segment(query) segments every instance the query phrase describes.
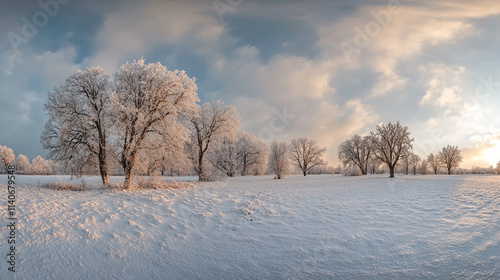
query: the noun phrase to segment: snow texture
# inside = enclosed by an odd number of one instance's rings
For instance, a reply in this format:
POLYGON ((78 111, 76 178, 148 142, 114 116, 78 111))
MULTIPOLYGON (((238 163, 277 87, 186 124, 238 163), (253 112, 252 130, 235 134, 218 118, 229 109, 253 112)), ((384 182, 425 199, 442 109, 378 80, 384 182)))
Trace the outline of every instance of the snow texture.
MULTIPOLYGON (((273 180, 271 176, 233 178, 227 181, 197 183, 195 188, 174 190, 106 191, 98 188, 99 177, 86 178, 85 182, 96 187, 84 192, 57 191, 38 187, 37 182, 64 181, 75 184, 66 176, 18 176, 19 245, 16 279, 335 279, 500 279, 500 176, 408 176, 392 179, 381 176, 348 177, 319 175, 315 176, 290 176, 283 180, 273 180)), ((6 263, 2 261, 0 279, 14 279, 7 270, 6 263)), ((0 249, 7 250, 6 238, 1 238, 0 249)), ((6 175, 0 175, 0 182, 6 182, 6 175)), ((193 177, 174 179, 196 181, 193 177)), ((110 182, 124 179, 111 176, 110 182)), ((2 236, 6 236, 6 229, 2 227, 2 236)))

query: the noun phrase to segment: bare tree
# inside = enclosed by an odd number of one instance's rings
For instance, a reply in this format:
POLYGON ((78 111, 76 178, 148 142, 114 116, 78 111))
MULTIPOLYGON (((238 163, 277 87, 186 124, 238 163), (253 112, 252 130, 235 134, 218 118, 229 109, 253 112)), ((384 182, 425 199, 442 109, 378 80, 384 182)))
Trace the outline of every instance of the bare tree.
POLYGON ((432 153, 428 156, 427 161, 434 172, 434 174, 437 174, 439 169, 441 165, 441 163, 438 156, 432 153))
POLYGON ((289 151, 289 147, 287 143, 274 141, 273 142, 270 147, 270 153, 268 163, 268 167, 269 171, 275 174, 277 179, 282 179, 288 173, 289 169, 289 157, 288 155, 289 151))
POLYGON ((421 160, 420 164, 420 168, 419 168, 422 175, 426 175, 428 171, 428 161, 423 159, 424 160, 421 160))
POLYGON ((407 151, 403 151, 401 154, 401 158, 400 162, 402 166, 403 172, 405 175, 409 175, 410 164, 411 158, 411 153, 408 149, 407 151))
POLYGON ((410 132, 408 131, 408 127, 404 127, 400 125, 399 120, 396 124, 388 123, 387 125, 383 124, 377 126, 376 131, 371 133, 370 137, 373 143, 373 151, 376 158, 388 165, 390 173, 390 177, 394 179, 394 170, 400 159, 403 153, 412 149, 412 142, 414 141, 410 136, 410 132))
POLYGON ((417 155, 411 152, 409 157, 410 159, 409 163, 413 172, 413 175, 416 175, 417 173, 418 168, 421 161, 421 158, 417 155))
POLYGON ((93 67, 78 71, 67 79, 65 83, 48 93, 48 99, 44 108, 48 113, 49 117, 41 137, 41 142, 44 148, 50 150, 48 157, 54 160, 60 161, 71 168, 73 172, 81 174, 85 167, 94 167, 98 165, 103 185, 108 185, 107 150, 107 143, 109 122, 106 113, 109 101, 110 87, 109 77, 103 73, 103 69, 99 67, 93 67))
POLYGON ((458 168, 463 159, 461 155, 461 153, 458 147, 459 146, 453 146, 447 145, 449 146, 443 147, 442 151, 439 152, 439 156, 438 156, 441 163, 446 167, 448 171, 448 175, 451 175, 451 170, 454 168, 458 168))
POLYGON ((349 139, 344 142, 339 146, 338 157, 344 165, 351 163, 359 167, 363 175, 366 175, 368 171, 368 163, 370 160, 372 153, 372 145, 371 138, 367 136, 363 137, 358 135, 354 135, 351 139, 349 139))
POLYGON ((269 154, 269 147, 265 143, 261 141, 254 135, 248 132, 240 131, 237 136, 238 140, 236 145, 237 151, 237 157, 239 162, 241 175, 247 175, 250 169, 261 170, 260 172, 265 169, 265 165, 267 161, 269 154))
POLYGON ((320 148, 317 144, 315 140, 303 137, 291 140, 290 149, 290 158, 293 164, 299 168, 300 168, 304 176, 306 176, 307 172, 312 168, 316 166, 324 165, 325 161, 321 158, 326 150, 325 148, 320 148))
POLYGON ((369 158, 368 162, 369 170, 372 173, 370 174, 375 174, 379 168, 379 167, 381 163, 375 156, 374 157, 372 152, 371 155, 369 158))
POLYGON ((116 91, 111 94, 111 115, 114 121, 113 128, 115 133, 118 156, 125 175, 124 189, 130 188, 134 167, 139 154, 144 149, 153 149, 170 145, 178 147, 186 140, 187 128, 182 124, 183 116, 188 116, 196 110, 197 94, 197 88, 194 79, 188 77, 184 71, 168 71, 166 67, 158 63, 145 64, 143 59, 131 63, 127 63, 121 67, 120 71, 115 74, 115 81, 116 91))
POLYGON ((496 166, 497 175, 498 173, 500 176, 500 161, 499 161, 496 166))
POLYGON ((193 163, 195 170, 199 177, 199 181, 206 181, 210 179, 204 170, 204 159, 206 154, 210 147, 216 147, 224 137, 234 137, 239 127, 240 119, 235 107, 231 105, 225 105, 221 100, 204 103, 199 110, 199 113, 191 118, 191 132, 190 141, 188 145, 190 157, 193 163))
POLYGON ((8 170, 8 166, 13 163, 14 163, 15 159, 15 155, 12 149, 7 147, 8 146, 1 146, 0 144, 0 163, 4 165, 6 171, 8 170))

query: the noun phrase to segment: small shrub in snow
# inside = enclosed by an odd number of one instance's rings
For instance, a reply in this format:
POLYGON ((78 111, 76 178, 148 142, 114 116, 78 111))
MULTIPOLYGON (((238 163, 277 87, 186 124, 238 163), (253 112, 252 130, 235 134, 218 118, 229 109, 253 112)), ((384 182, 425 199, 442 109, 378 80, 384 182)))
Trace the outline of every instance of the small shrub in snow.
POLYGON ((125 190, 151 189, 162 189, 167 190, 189 188, 196 186, 192 183, 186 182, 182 182, 173 180, 169 181, 163 181, 161 177, 150 177, 149 179, 145 179, 140 176, 130 183, 130 185, 128 189, 124 187, 123 183, 117 183, 107 186, 107 189, 120 191, 125 190))
POLYGON ((348 170, 344 173, 344 176, 361 176, 363 175, 361 170, 357 167, 354 167, 348 170))
POLYGON ((65 182, 54 181, 56 182, 45 183, 41 184, 38 181, 38 186, 40 187, 52 189, 56 190, 73 191, 85 191, 87 187, 87 185, 83 181, 81 185, 75 184, 68 184, 65 182))

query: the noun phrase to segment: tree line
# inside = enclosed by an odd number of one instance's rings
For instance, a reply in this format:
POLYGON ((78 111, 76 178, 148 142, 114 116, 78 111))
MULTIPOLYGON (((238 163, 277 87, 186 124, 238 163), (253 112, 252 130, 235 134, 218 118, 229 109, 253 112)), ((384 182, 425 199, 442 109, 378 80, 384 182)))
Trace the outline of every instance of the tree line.
POLYGON ((370 134, 363 137, 356 135, 345 141, 339 146, 338 155, 339 160, 345 165, 350 165, 358 167, 361 171, 362 175, 367 175, 370 166, 373 170, 381 165, 385 165, 389 170, 391 179, 393 177, 397 166, 402 167, 405 174, 409 174, 410 170, 415 176, 420 170, 424 175, 430 168, 436 175, 440 168, 444 168, 449 176, 453 170, 458 168, 463 159, 459 147, 447 145, 435 155, 431 153, 424 159, 412 152, 414 139, 410 137, 410 133, 408 127, 402 126, 399 122, 395 123, 390 123, 377 126, 375 131, 370 132, 370 134))
MULTIPOLYGON (((339 172, 326 166, 323 156, 326 150, 318 145, 315 140, 303 137, 292 139, 289 143, 274 141, 269 145, 261 141, 253 134, 240 130, 240 117, 235 107, 217 100, 199 104, 196 81, 183 71, 171 71, 159 63, 145 63, 144 59, 122 65, 116 73, 108 76, 101 67, 91 67, 78 71, 67 78, 65 82, 48 92, 48 98, 44 107, 48 117, 41 136, 42 147, 49 151, 47 159, 36 157, 31 164, 24 155, 19 155, 16 161, 13 151, 6 147, 0 147, 0 161, 5 167, 15 161, 19 170, 34 174, 51 174, 53 169, 76 175, 99 174, 104 185, 108 185, 110 174, 125 175, 124 188, 130 188, 135 175, 197 175, 200 181, 217 180, 218 176, 257 175, 272 173, 280 180, 295 167, 305 176, 309 173, 328 172, 339 172)), ((397 167, 403 167, 406 174, 430 167, 435 173, 444 166, 450 175, 453 168, 457 168, 462 160, 458 147, 446 146, 436 155, 430 154, 425 161, 411 151, 413 141, 408 130, 398 122, 379 125, 368 136, 355 135, 341 144, 338 151, 338 157, 345 166, 357 166, 362 174, 373 173, 382 164, 387 167, 392 178, 397 167)), ((500 172, 500 162, 497 167, 500 172)))

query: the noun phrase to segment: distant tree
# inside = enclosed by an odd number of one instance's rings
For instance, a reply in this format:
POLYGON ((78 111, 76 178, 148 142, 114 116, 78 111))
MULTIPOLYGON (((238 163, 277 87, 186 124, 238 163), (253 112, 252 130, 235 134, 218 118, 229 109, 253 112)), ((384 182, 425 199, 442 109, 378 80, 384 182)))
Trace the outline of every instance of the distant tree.
POLYGON ((448 171, 448 175, 451 175, 451 170, 454 168, 458 168, 463 159, 461 155, 461 153, 457 146, 451 146, 449 145, 445 147, 440 151, 438 156, 441 163, 446 167, 448 171))
POLYGON ((427 161, 434 172, 434 174, 437 174, 438 171, 441 165, 441 164, 440 160, 438 156, 432 153, 428 156, 427 161))
POLYGON ((409 151, 404 151, 401 155, 401 162, 400 160, 403 169, 403 173, 406 175, 409 175, 410 164, 411 158, 411 151, 407 150, 409 151))
POLYGON ((409 157, 410 159, 409 163, 411 168, 413 172, 413 175, 416 175, 417 173, 418 168, 421 161, 420 157, 417 155, 411 152, 409 157))
POLYGON ((269 147, 265 143, 261 141, 254 135, 248 132, 240 131, 237 136, 237 141, 236 145, 237 153, 237 158, 239 162, 239 166, 241 175, 248 175, 249 171, 252 170, 256 171, 256 173, 261 173, 265 170, 265 166, 267 162, 269 154, 269 147))
POLYGON ((23 154, 19 154, 17 157, 16 161, 17 169, 20 171, 24 171, 30 167, 30 162, 28 158, 24 155, 23 154))
POLYGON ((374 164, 379 161, 375 159, 370 160, 372 157, 372 146, 371 137, 368 136, 362 137, 358 135, 354 135, 353 137, 341 143, 339 147, 338 156, 339 160, 345 165, 352 163, 359 167, 363 175, 366 175, 368 171, 368 164, 370 161, 374 163, 374 164))
POLYGON ((394 170, 396 166, 401 158, 402 154, 412 149, 412 142, 414 141, 410 136, 410 132, 408 131, 408 127, 402 127, 398 121, 396 124, 388 123, 387 125, 383 124, 377 126, 376 131, 372 132, 371 133, 370 137, 373 144, 373 151, 376 158, 383 162, 388 166, 391 178, 394 178, 394 170))
POLYGON ((290 157, 292 164, 296 166, 302 170, 303 176, 306 176, 307 172, 312 168, 316 166, 320 166, 325 164, 325 161, 321 158, 326 150, 325 148, 320 148, 317 144, 315 140, 303 137, 299 137, 301 138, 292 139, 290 146, 290 157))
POLYGON ((110 97, 111 117, 113 121, 113 129, 116 140, 115 145, 120 163, 125 175, 124 189, 129 189, 137 160, 141 152, 149 150, 151 155, 156 148, 160 148, 160 153, 171 147, 180 147, 187 139, 188 130, 182 121, 196 111, 197 89, 194 79, 188 77, 184 71, 168 71, 166 67, 158 63, 145 64, 144 59, 130 63, 126 63, 115 75, 115 90, 110 97))
POLYGON ((103 185, 108 185, 107 144, 110 123, 107 114, 109 103, 109 95, 111 91, 111 85, 108 75, 104 74, 103 69, 99 67, 93 67, 83 70, 79 70, 67 79, 65 83, 48 93, 48 99, 44 108, 48 113, 49 117, 41 137, 43 148, 50 150, 48 157, 54 160, 64 162, 74 173, 81 174, 85 168, 91 168, 98 166, 103 185))
POLYGON ((372 151, 371 153, 368 162, 368 166, 369 170, 368 171, 372 174, 376 174, 378 171, 379 173, 379 168, 381 164, 381 161, 376 158, 373 153, 372 151))
POLYGON ((48 160, 46 160, 40 156, 37 156, 37 157, 33 159, 30 172, 34 174, 41 175, 48 175, 52 174, 53 170, 51 162, 48 160))
POLYGON ((422 175, 426 175, 428 171, 428 161, 426 160, 421 160, 420 162, 420 166, 419 168, 420 172, 422 175))
POLYGON ((8 146, 1 146, 0 144, 0 163, 4 165, 5 170, 7 170, 9 165, 13 164, 15 160, 15 155, 12 149, 7 147, 8 146))
POLYGON ((190 120, 191 128, 191 133, 190 140, 188 143, 188 151, 196 172, 200 181, 206 181, 211 180, 206 173, 204 169, 204 161, 206 153, 210 152, 209 148, 217 148, 217 147, 225 137, 234 137, 240 125, 240 118, 235 107, 231 105, 225 105, 221 100, 204 103, 199 110, 198 114, 194 115, 190 120))
POLYGON ((289 147, 287 143, 274 141, 273 142, 270 147, 270 152, 268 164, 269 171, 275 174, 277 179, 282 179, 288 173, 289 169, 289 157, 288 155, 289 151, 289 147))
POLYGON ((499 161, 496 166, 497 174, 499 174, 500 176, 500 161, 499 161))

